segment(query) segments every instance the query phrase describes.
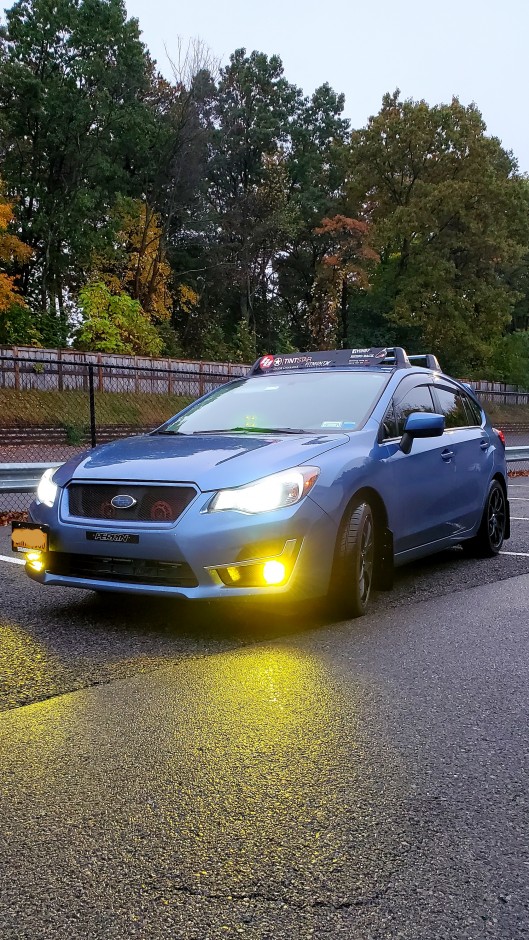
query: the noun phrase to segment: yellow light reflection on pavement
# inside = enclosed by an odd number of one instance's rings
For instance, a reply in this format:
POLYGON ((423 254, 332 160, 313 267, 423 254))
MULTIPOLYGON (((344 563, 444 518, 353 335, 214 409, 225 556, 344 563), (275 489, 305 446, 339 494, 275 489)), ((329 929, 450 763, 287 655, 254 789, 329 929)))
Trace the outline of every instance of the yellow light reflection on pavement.
POLYGON ((353 833, 358 824, 365 828, 361 806, 372 805, 371 777, 356 739, 355 715, 344 735, 339 698, 335 695, 323 662, 286 648, 259 648, 216 658, 202 677, 202 692, 196 699, 184 733, 177 714, 182 704, 175 701, 173 754, 168 753, 167 783, 175 788, 166 803, 174 802, 175 812, 165 817, 176 846, 185 846, 186 861, 198 883, 204 888, 220 869, 233 882, 261 883, 263 869, 288 884, 299 880, 293 858, 299 858, 298 872, 317 869, 328 879, 329 868, 345 866, 357 850, 353 833), (182 785, 181 772, 186 765, 191 776, 182 785), (344 780, 344 750, 349 752, 347 773, 344 780))
POLYGON ((9 828, 6 850, 11 873, 17 870, 17 903, 25 910, 51 895, 89 925, 112 899, 113 909, 121 911, 122 936, 127 936, 127 918, 157 917, 161 905, 171 908, 184 938, 189 898, 208 900, 216 912, 221 901, 229 906, 253 897, 313 908, 314 902, 335 904, 335 878, 342 886, 338 900, 348 906, 374 889, 382 890, 391 877, 395 855, 387 850, 394 830, 398 839, 403 831, 379 812, 380 794, 396 776, 389 749, 378 755, 376 733, 367 749, 361 715, 366 691, 348 673, 338 677, 328 670, 324 659, 280 645, 262 645, 189 661, 10 712, 0 724, 0 774, 7 783, 1 795, 9 828), (377 840, 383 825, 383 848, 377 840))
POLYGON ((49 671, 47 664, 51 654, 49 650, 21 627, 16 623, 2 622, 0 626, 0 692, 2 699, 8 702, 13 697, 12 704, 17 705, 24 704, 25 697, 24 688, 20 688, 22 676, 27 686, 28 701, 37 686, 49 684, 46 682, 49 671))

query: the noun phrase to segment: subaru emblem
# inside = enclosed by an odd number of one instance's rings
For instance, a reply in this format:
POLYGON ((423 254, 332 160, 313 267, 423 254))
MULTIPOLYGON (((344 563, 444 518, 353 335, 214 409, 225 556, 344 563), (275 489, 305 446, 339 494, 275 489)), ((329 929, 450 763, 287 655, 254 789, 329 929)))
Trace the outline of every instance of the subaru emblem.
POLYGON ((118 495, 113 497, 111 501, 111 505, 116 509, 129 509, 136 505, 137 501, 132 496, 128 495, 118 495))

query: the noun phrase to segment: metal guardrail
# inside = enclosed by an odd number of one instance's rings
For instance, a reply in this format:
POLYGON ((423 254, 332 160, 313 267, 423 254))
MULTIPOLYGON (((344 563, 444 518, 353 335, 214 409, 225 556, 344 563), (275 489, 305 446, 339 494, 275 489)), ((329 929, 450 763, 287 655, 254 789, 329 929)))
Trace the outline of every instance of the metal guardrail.
MULTIPOLYGON (((63 462, 29 463, 0 463, 0 492, 9 493, 27 493, 35 490, 44 471, 51 467, 58 468, 63 462)), ((506 458, 508 463, 529 462, 529 446, 511 446, 506 448, 506 458)))
POLYGON ((511 446, 506 448, 506 458, 508 463, 525 461, 529 463, 529 446, 511 446))
POLYGON ((26 464, 22 463, 0 463, 0 493, 30 493, 35 490, 41 477, 45 470, 51 467, 58 468, 62 462, 57 462, 31 463, 26 464))

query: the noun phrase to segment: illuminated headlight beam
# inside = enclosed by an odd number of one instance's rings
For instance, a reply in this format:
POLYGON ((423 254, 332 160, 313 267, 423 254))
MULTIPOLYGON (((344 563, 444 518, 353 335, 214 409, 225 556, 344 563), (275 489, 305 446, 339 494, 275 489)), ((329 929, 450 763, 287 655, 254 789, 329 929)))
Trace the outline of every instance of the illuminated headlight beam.
POLYGON ((214 512, 230 510, 250 514, 272 511, 294 505, 302 499, 313 487, 320 473, 319 468, 302 466, 268 476, 242 487, 220 490, 213 499, 208 508, 208 512, 214 512))
POLYGON ((37 500, 41 503, 51 508, 54 504, 58 488, 53 482, 52 479, 56 468, 49 468, 42 476, 37 488, 37 500))

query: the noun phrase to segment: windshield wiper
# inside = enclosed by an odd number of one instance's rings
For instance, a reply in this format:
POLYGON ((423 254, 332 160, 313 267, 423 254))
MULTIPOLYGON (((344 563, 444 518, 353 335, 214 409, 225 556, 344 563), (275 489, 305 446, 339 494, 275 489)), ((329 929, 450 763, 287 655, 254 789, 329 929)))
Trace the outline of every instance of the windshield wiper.
POLYGON ((173 436, 175 435, 188 436, 185 432, 166 430, 162 430, 164 431, 158 431, 150 432, 154 435, 169 435, 173 436))
POLYGON ((243 426, 237 426, 237 427, 218 429, 211 429, 191 432, 195 435, 205 434, 213 434, 239 432, 252 433, 295 434, 308 433, 303 430, 305 429, 283 427, 279 428, 249 427, 243 426))

